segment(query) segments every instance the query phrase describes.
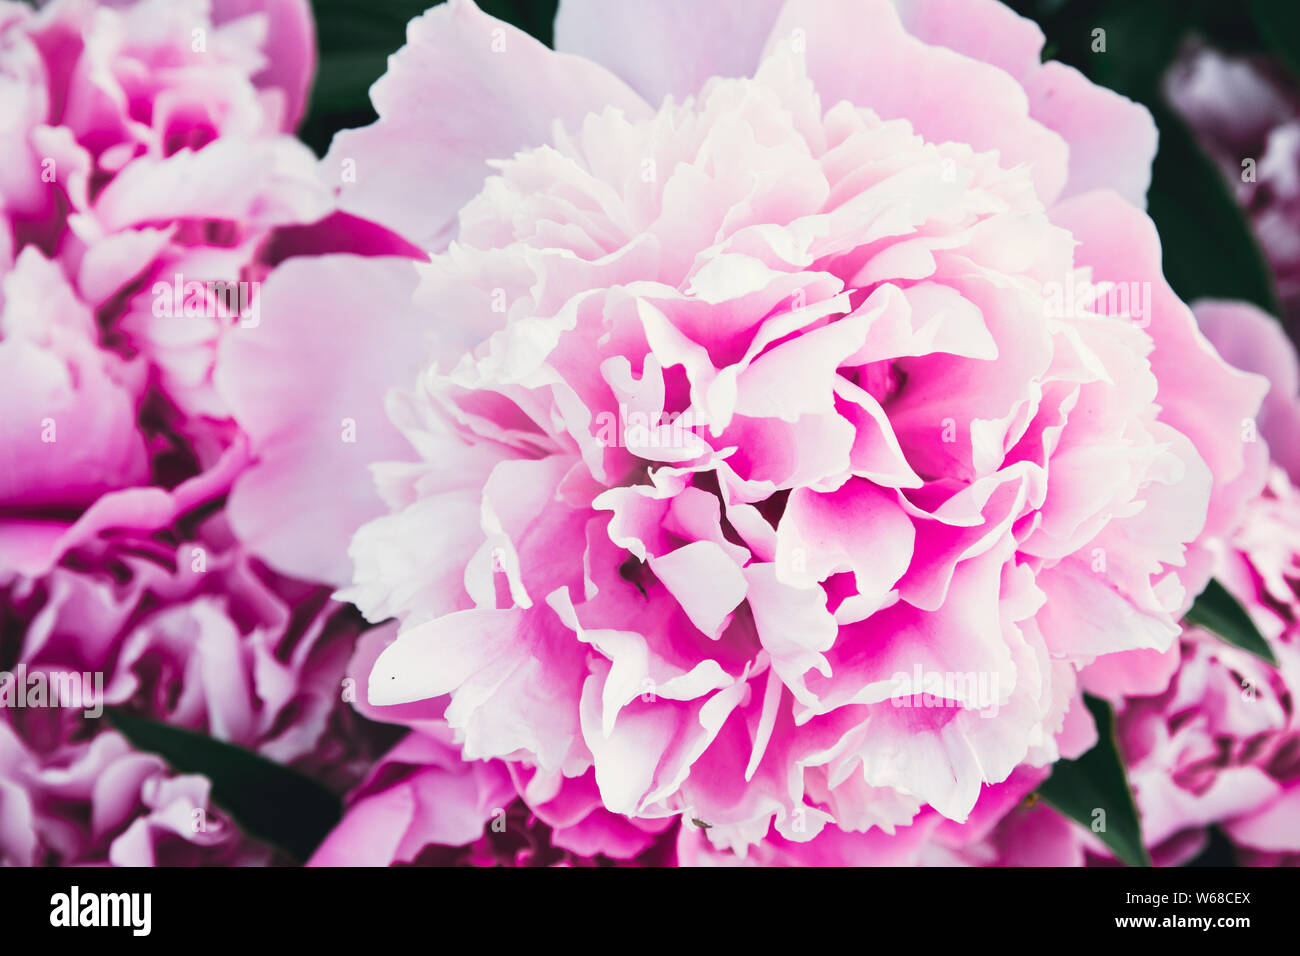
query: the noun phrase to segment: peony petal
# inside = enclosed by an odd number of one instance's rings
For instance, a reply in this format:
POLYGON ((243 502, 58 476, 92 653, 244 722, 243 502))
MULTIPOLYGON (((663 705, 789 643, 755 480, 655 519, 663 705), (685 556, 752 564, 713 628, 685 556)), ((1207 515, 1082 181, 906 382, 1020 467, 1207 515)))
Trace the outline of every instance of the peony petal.
POLYGON ((553 121, 573 126, 588 114, 612 105, 635 119, 647 115, 647 104, 612 75, 591 62, 549 50, 524 33, 479 11, 470 0, 453 0, 429 10, 408 25, 406 46, 393 55, 389 71, 371 89, 379 120, 369 127, 338 133, 322 165, 330 177, 340 176, 342 210, 376 221, 424 246, 444 247, 459 209, 478 192, 489 172, 487 160, 506 158, 519 149, 549 141, 553 121), (425 184, 414 196, 404 184, 415 180, 425 184))

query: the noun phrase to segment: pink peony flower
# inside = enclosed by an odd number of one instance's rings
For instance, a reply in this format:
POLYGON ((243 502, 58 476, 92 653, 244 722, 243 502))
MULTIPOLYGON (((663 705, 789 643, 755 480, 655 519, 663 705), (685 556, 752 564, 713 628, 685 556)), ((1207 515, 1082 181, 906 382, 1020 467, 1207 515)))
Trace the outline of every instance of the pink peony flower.
MULTIPOLYGON (((217 344, 230 328, 258 323, 257 284, 270 265, 299 253, 334 247, 348 219, 337 217, 309 150, 289 135, 301 113, 313 68, 313 30, 306 0, 54 1, 40 8, 0 3, 0 74, 5 106, 0 188, 0 589, 0 667, 8 679, 0 695, 0 862, 151 864, 262 862, 279 858, 248 839, 210 803, 208 779, 174 773, 158 756, 140 753, 96 715, 74 708, 15 705, 17 675, 90 674, 103 685, 95 709, 112 706, 226 740, 303 769, 342 791, 360 778, 368 739, 343 701, 344 668, 363 623, 319 587, 271 573, 212 515, 249 459, 248 442, 211 386, 217 344)), ((345 245, 384 248, 382 230, 345 245)))
POLYGON ((330 554, 351 536, 352 585, 340 593, 374 621, 397 617, 403 631, 369 669, 369 702, 414 725, 444 717, 466 756, 551 780, 594 780, 603 808, 630 821, 699 820, 712 847, 741 853, 764 837, 813 846, 821 834, 893 833, 920 819, 970 821, 981 792, 1085 749, 1096 736, 1078 700, 1078 670, 1113 657, 1155 665, 1089 670, 1092 690, 1113 695, 1163 689, 1181 615, 1211 575, 1213 548, 1263 481, 1266 449, 1241 437, 1266 388, 1223 362, 1162 278, 1156 232, 1141 210, 1156 133, 1147 112, 1057 63, 1041 63, 1039 30, 995 2, 655 4, 641 15, 576 1, 561 8, 554 54, 462 0, 426 12, 373 91, 379 122, 337 136, 324 165, 340 182, 339 206, 429 249, 431 258, 296 257, 267 278, 259 328, 233 330, 222 342, 215 381, 259 457, 231 494, 232 525, 256 552, 287 573, 346 583, 350 568, 330 554), (302 511, 284 515, 291 490, 302 511))
POLYGON ((266 267, 262 248, 276 225, 316 221, 332 208, 309 151, 287 133, 297 122, 313 66, 311 21, 305 0, 262 5, 242 0, 139 0, 130 3, 57 0, 37 10, 14 2, 0 5, 0 75, 6 102, 0 194, 0 265, 4 315, 0 338, 0 399, 7 411, 0 463, 0 580, 13 573, 41 574, 57 560, 52 543, 104 493, 153 482, 170 487, 214 465, 240 439, 209 383, 217 340, 229 326, 257 321, 257 282, 266 267))
POLYGON ((1300 833, 1294 823, 1300 802, 1300 735, 1296 731, 1293 702, 1298 663, 1293 646, 1285 646, 1282 673, 1204 632, 1190 631, 1183 640, 1183 662, 1168 692, 1128 703, 1120 728, 1134 790, 1142 815, 1144 837, 1156 851, 1168 845, 1179 848, 1182 858, 1191 858, 1203 846, 1206 826, 1217 822, 1236 844, 1252 852, 1300 852, 1300 833))
POLYGON ((210 802, 210 782, 201 776, 174 774, 160 757, 135 751, 117 732, 103 732, 87 742, 66 745, 50 755, 33 752, 8 723, 0 724, 0 863, 22 866, 88 864, 137 866, 160 865, 258 865, 271 861, 271 851, 244 838, 210 802))
POLYGON ((70 550, 60 566, 41 578, 21 580, 0 591, 0 612, 15 638, 0 645, 0 795, 0 861, 11 863, 109 863, 124 865, 265 861, 269 852, 253 846, 208 800, 209 782, 200 775, 175 775, 160 758, 134 750, 102 717, 105 706, 213 736, 298 767, 336 786, 350 786, 360 775, 364 739, 344 702, 344 668, 362 624, 351 610, 330 600, 324 590, 278 577, 251 561, 230 538, 219 515, 197 525, 193 516, 89 538, 70 550), (42 680, 51 688, 65 675, 75 675, 83 690, 71 703, 30 697, 24 689, 42 680))
POLYGON ((1281 68, 1262 59, 1227 55, 1202 45, 1193 45, 1184 51, 1164 81, 1166 96, 1179 114, 1187 121, 1204 147, 1223 170, 1236 197, 1248 215, 1273 271, 1293 336, 1300 332, 1300 90, 1281 68))
POLYGON ((136 427, 136 396, 142 390, 145 374, 141 364, 100 348, 93 314, 74 294, 61 270, 30 246, 0 280, 0 387, 4 394, 3 439, 0 443, 0 502, 0 583, 17 573, 40 574, 52 567, 61 548, 60 543, 83 513, 107 493, 149 481, 147 445, 136 427))

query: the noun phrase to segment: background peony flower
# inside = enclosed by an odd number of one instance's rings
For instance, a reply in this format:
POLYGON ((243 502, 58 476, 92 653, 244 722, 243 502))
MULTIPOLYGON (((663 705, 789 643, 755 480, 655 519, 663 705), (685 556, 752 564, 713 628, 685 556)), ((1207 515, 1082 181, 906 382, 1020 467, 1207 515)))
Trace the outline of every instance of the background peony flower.
MULTIPOLYGON (((5 274, 6 327, 0 340, 7 427, 16 439, 0 450, 11 485, 2 507, 55 523, 53 513, 74 515, 101 491, 154 482, 170 486, 214 464, 238 436, 209 385, 216 342, 230 324, 256 321, 256 285, 264 266, 260 251, 274 226, 318 220, 331 208, 309 150, 288 134, 297 121, 313 68, 311 20, 306 0, 264 5, 240 0, 142 0, 112 3, 58 0, 37 9, 9 2, 0 7, 0 74, 6 95, 4 173, 0 173, 0 271, 5 274), (220 281, 246 293, 237 303, 212 287, 220 281), (40 486, 45 500, 32 500, 29 487, 40 486)), ((11 566, 0 554, 0 577, 13 569, 40 574, 41 562, 30 552, 11 566)))
POLYGON ((136 425, 136 400, 146 376, 141 364, 100 348, 93 315, 76 297, 60 268, 30 246, 0 281, 0 384, 4 392, 3 440, 0 444, 0 499, 4 504, 0 527, 0 582, 19 572, 41 574, 57 560, 58 543, 79 516, 104 494, 149 481, 147 446, 136 425))
POLYGON ((1227 55, 1203 44, 1192 44, 1185 49, 1164 81, 1166 96, 1225 174, 1236 197, 1249 218, 1275 276, 1292 336, 1300 332, 1300 91, 1282 69, 1263 58, 1227 55), (1250 159, 1253 176, 1248 181, 1242 164, 1250 159))
POLYGON ((1134 789, 1143 817, 1144 837, 1156 850, 1172 845, 1184 860, 1203 849, 1207 826, 1217 823, 1236 845, 1256 852, 1294 852, 1300 849, 1300 837, 1294 825, 1300 783, 1299 738, 1296 732, 1292 701, 1296 663, 1294 646, 1284 645, 1282 673, 1206 634, 1192 631, 1183 640, 1183 664, 1166 694, 1128 703, 1119 727, 1134 789))
POLYGON ((632 819, 700 818, 717 848, 743 850, 774 827, 784 840, 810 842, 824 828, 895 831, 924 811, 965 822, 984 788, 1087 748, 1096 734, 1077 700, 1076 671, 1106 656, 1145 651, 1157 666, 1091 672, 1089 688, 1111 696, 1163 689, 1181 614, 1210 577, 1213 548, 1263 481, 1266 450, 1239 437, 1265 392, 1261 380, 1225 365, 1161 277, 1156 233, 1141 211, 1155 131, 1147 112, 1057 63, 1041 63, 1038 28, 994 3, 789 3, 764 11, 716 4, 719 31, 679 26, 695 9, 667 2, 614 28, 594 3, 562 7, 555 54, 461 1, 425 13, 373 92, 379 122, 335 137, 325 171, 356 170, 341 186, 339 205, 431 249, 431 261, 296 258, 267 278, 260 328, 235 331, 223 341, 216 383, 260 451, 231 497, 234 527, 278 568, 337 581, 345 570, 316 553, 371 519, 353 538, 354 585, 342 593, 374 620, 398 616, 404 630, 370 671, 371 705, 440 701, 465 755, 596 783, 606 810, 632 819), (282 516, 288 488, 342 501, 309 549, 282 516), (325 397, 298 384, 310 374, 345 383, 325 397), (968 675, 985 683, 936 689, 932 679, 968 675), (366 309, 362 339, 319 331, 350 327, 366 309), (663 32, 697 39, 664 48, 663 32), (1134 291, 1120 304, 1105 282, 1134 291), (359 480, 373 464, 378 494, 359 480))
MULTIPOLYGON (((315 157, 289 134, 301 114, 313 68, 313 30, 307 1, 207 0, 110 2, 56 0, 41 7, 0 4, 0 76, 6 103, 0 197, 0 472, 0 671, 102 673, 106 704, 233 743, 302 769, 340 792, 357 783, 368 759, 369 734, 344 702, 344 668, 364 623, 320 587, 275 574, 250 556, 226 526, 220 508, 234 478, 249 462, 248 443, 211 387, 217 342, 233 325, 256 326, 258 280, 274 263, 303 251, 332 248, 347 225, 317 178, 315 157), (232 307, 212 285, 245 282, 252 295, 232 307)), ((68 709, 12 707, 0 708, 0 862, 150 864, 270 862, 283 858, 246 837, 210 803, 207 778, 174 773, 159 757, 137 751, 104 721, 68 709)), ((351 245, 383 245, 383 231, 371 230, 351 245)))
POLYGON ((74 864, 165 865, 265 864, 272 852, 243 838, 209 801, 210 783, 200 776, 173 774, 159 757, 134 751, 123 737, 113 732, 101 733, 88 743, 66 745, 51 757, 31 751, 8 723, 0 723, 0 861, 8 865, 74 864), (90 821, 81 823, 73 812, 90 821))
POLYGON ((265 862, 278 858, 249 840, 208 801, 210 783, 201 775, 177 775, 156 756, 136 751, 93 710, 106 706, 227 741, 299 768, 340 789, 354 784, 364 770, 364 734, 343 695, 345 665, 362 624, 352 610, 329 599, 327 590, 278 577, 248 559, 216 516, 194 528, 191 519, 115 531, 80 542, 49 575, 20 581, 0 591, 0 607, 11 636, 0 646, 0 669, 11 675, 0 717, 0 861, 11 863, 110 863, 120 865, 265 862), (37 674, 101 675, 102 694, 91 708, 17 706, 16 683, 37 674))

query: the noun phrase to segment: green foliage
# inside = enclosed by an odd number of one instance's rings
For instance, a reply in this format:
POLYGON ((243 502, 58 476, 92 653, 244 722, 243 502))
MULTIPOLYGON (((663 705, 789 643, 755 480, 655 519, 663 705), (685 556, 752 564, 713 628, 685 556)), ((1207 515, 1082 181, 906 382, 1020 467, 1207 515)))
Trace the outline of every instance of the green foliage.
POLYGON ((243 831, 263 841, 281 848, 296 860, 305 861, 343 815, 340 798, 301 772, 271 761, 245 749, 208 736, 134 716, 121 711, 108 710, 105 716, 137 749, 158 754, 177 772, 204 774, 212 783, 212 800, 230 814, 243 831))
POLYGON ((1241 604, 1217 581, 1211 581, 1203 593, 1199 595, 1185 618, 1186 623, 1208 630, 1228 643, 1254 654, 1272 666, 1277 666, 1277 661, 1265 639, 1241 604))
POLYGON ((1088 828, 1122 861, 1131 866, 1149 866, 1151 862, 1142 839, 1138 814, 1116 739, 1114 713, 1108 702, 1086 695, 1085 702, 1095 721, 1099 739, 1094 747, 1076 760, 1061 760, 1054 765, 1051 775, 1038 789, 1039 796, 1068 818, 1088 828))

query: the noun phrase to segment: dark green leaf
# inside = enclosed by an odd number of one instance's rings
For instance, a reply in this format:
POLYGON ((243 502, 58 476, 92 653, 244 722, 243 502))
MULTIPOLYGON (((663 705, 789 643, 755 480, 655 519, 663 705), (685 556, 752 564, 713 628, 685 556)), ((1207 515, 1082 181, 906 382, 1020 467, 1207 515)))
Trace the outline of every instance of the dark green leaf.
POLYGON ((478 4, 483 11, 493 16, 510 23, 534 37, 547 46, 553 46, 553 27, 559 0, 482 0, 478 4))
POLYGON ((1262 40, 1275 51, 1293 73, 1300 75, 1300 4, 1293 0, 1249 0, 1248 7, 1262 40))
POLYGON ((1035 0, 1004 0, 1014 9, 1040 23, 1055 58, 1078 68, 1092 80, 1140 101, 1151 100, 1161 77, 1186 32, 1193 27, 1209 0, 1035 0))
POLYGON ((212 783, 212 800, 227 811, 247 834, 280 847, 300 862, 306 860, 343 815, 340 798, 317 782, 295 770, 273 762, 243 748, 210 737, 109 709, 106 714, 111 724, 138 749, 160 755, 178 772, 204 774, 212 783))
POLYGON ((1235 597, 1216 581, 1212 580, 1206 589, 1198 596, 1185 617, 1185 623, 1208 630, 1228 643, 1254 654, 1274 667, 1278 664, 1269 645, 1248 614, 1235 597))
POLYGON ((1138 815, 1116 740, 1114 714, 1109 703, 1086 695, 1085 701, 1096 723, 1099 737, 1097 745, 1076 760, 1061 760, 1054 765, 1051 776, 1038 789, 1039 796, 1065 816, 1092 830, 1121 861, 1131 866, 1149 866, 1151 862, 1142 840, 1138 815), (1094 823, 1103 820, 1096 811, 1104 811, 1104 828, 1094 829, 1094 823))
POLYGON ((1235 846, 1218 824, 1207 827, 1205 837, 1205 846, 1197 856, 1182 865, 1189 868, 1228 868, 1238 866, 1235 846))
POLYGON ((1239 204, 1235 200, 1220 169, 1205 155, 1183 123, 1169 109, 1156 105, 1153 109, 1160 131, 1160 147, 1154 164, 1152 185, 1148 195, 1148 209, 1162 240, 1164 273, 1177 294, 1188 303, 1204 297, 1247 300, 1274 316, 1280 315, 1281 309, 1271 271, 1239 204))

